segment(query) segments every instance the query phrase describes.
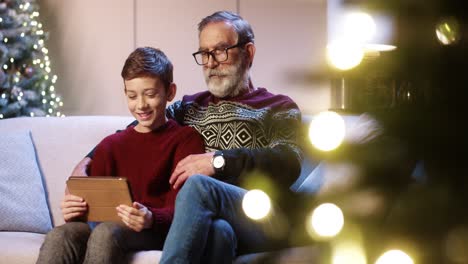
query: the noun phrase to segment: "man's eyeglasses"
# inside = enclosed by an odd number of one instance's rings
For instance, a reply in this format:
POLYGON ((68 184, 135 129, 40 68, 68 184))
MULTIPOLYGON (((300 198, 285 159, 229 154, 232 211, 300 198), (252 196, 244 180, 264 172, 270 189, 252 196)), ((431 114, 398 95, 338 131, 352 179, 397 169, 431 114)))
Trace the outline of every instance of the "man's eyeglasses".
POLYGON ((239 47, 243 46, 248 43, 246 42, 241 42, 229 47, 220 49, 215 49, 211 51, 199 51, 192 54, 195 60, 198 65, 205 65, 209 62, 209 58, 211 55, 215 61, 219 62, 223 62, 228 60, 228 50, 239 47))

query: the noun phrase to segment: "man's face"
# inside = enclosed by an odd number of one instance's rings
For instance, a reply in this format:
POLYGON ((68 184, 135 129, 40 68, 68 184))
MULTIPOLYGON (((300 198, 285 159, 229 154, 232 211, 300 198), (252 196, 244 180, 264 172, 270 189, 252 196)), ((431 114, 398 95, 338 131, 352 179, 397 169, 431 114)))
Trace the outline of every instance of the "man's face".
MULTIPOLYGON (((244 58, 242 55, 240 48, 228 49, 228 59, 223 62, 218 62, 210 56, 208 64, 204 65, 203 68, 204 75, 209 91, 215 96, 220 98, 236 96, 240 91, 248 85, 247 66, 244 58)), ((201 32, 199 36, 199 50, 207 51, 211 51, 215 49, 223 49, 237 44, 238 38, 237 34, 230 24, 223 22, 209 23, 201 32)))
POLYGON ((164 124, 166 120, 165 117, 165 113, 166 103, 172 99, 171 93, 171 89, 166 90, 162 82, 158 78, 146 77, 141 77, 128 80, 124 80, 126 97, 127 99, 128 109, 138 122, 138 124, 135 128, 138 132, 147 133, 164 124))

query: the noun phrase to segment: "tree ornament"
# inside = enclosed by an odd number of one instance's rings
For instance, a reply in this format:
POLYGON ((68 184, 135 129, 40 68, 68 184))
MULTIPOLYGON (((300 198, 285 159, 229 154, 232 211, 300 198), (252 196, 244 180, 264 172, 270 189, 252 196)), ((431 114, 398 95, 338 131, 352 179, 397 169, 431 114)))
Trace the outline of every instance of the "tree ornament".
POLYGON ((24 75, 28 78, 31 78, 34 74, 35 70, 30 66, 29 66, 27 67, 26 67, 24 71, 24 75))
POLYGON ((16 97, 21 96, 23 91, 21 87, 15 85, 15 87, 14 85, 11 91, 11 94, 16 97))
POLYGON ((23 93, 23 97, 25 100, 32 101, 38 101, 40 98, 39 94, 35 91, 29 90, 24 90, 23 93))

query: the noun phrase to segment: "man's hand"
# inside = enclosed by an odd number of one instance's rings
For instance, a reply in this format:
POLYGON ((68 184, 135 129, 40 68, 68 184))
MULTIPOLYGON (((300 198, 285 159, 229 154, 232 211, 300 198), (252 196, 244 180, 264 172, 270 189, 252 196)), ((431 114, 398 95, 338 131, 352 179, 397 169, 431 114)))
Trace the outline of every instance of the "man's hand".
POLYGON ((176 189, 180 188, 183 184, 189 177, 193 175, 200 174, 208 176, 214 176, 215 172, 211 162, 214 152, 208 152, 210 153, 198 154, 194 154, 190 155, 179 161, 175 169, 170 178, 169 183, 176 189))
POLYGON ((116 208, 118 215, 122 220, 125 224, 127 226, 134 231, 139 232, 145 229, 150 228, 153 224, 153 216, 151 211, 146 207, 138 202, 134 202, 132 207, 125 205, 120 205, 116 208))
POLYGON ((71 175, 74 176, 88 176, 87 171, 92 161, 93 160, 88 157, 86 157, 80 161, 75 167, 73 170, 71 175))
POLYGON ((64 198, 61 203, 61 209, 63 217, 65 221, 65 222, 69 222, 84 215, 87 211, 87 204, 82 197, 79 197, 74 195, 68 194, 67 190, 64 198))

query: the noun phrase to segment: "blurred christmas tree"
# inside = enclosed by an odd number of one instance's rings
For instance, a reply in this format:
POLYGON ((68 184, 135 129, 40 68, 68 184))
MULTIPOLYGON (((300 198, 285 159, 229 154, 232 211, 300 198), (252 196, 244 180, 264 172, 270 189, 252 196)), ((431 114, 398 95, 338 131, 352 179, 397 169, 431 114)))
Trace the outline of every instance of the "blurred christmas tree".
POLYGON ((44 45, 48 35, 42 28, 42 24, 38 22, 39 8, 37 1, 33 0, 2 0, 0 6, 0 119, 22 116, 63 116, 59 109, 64 105, 59 96, 55 92, 56 75, 51 75, 51 67, 47 49, 44 45))

